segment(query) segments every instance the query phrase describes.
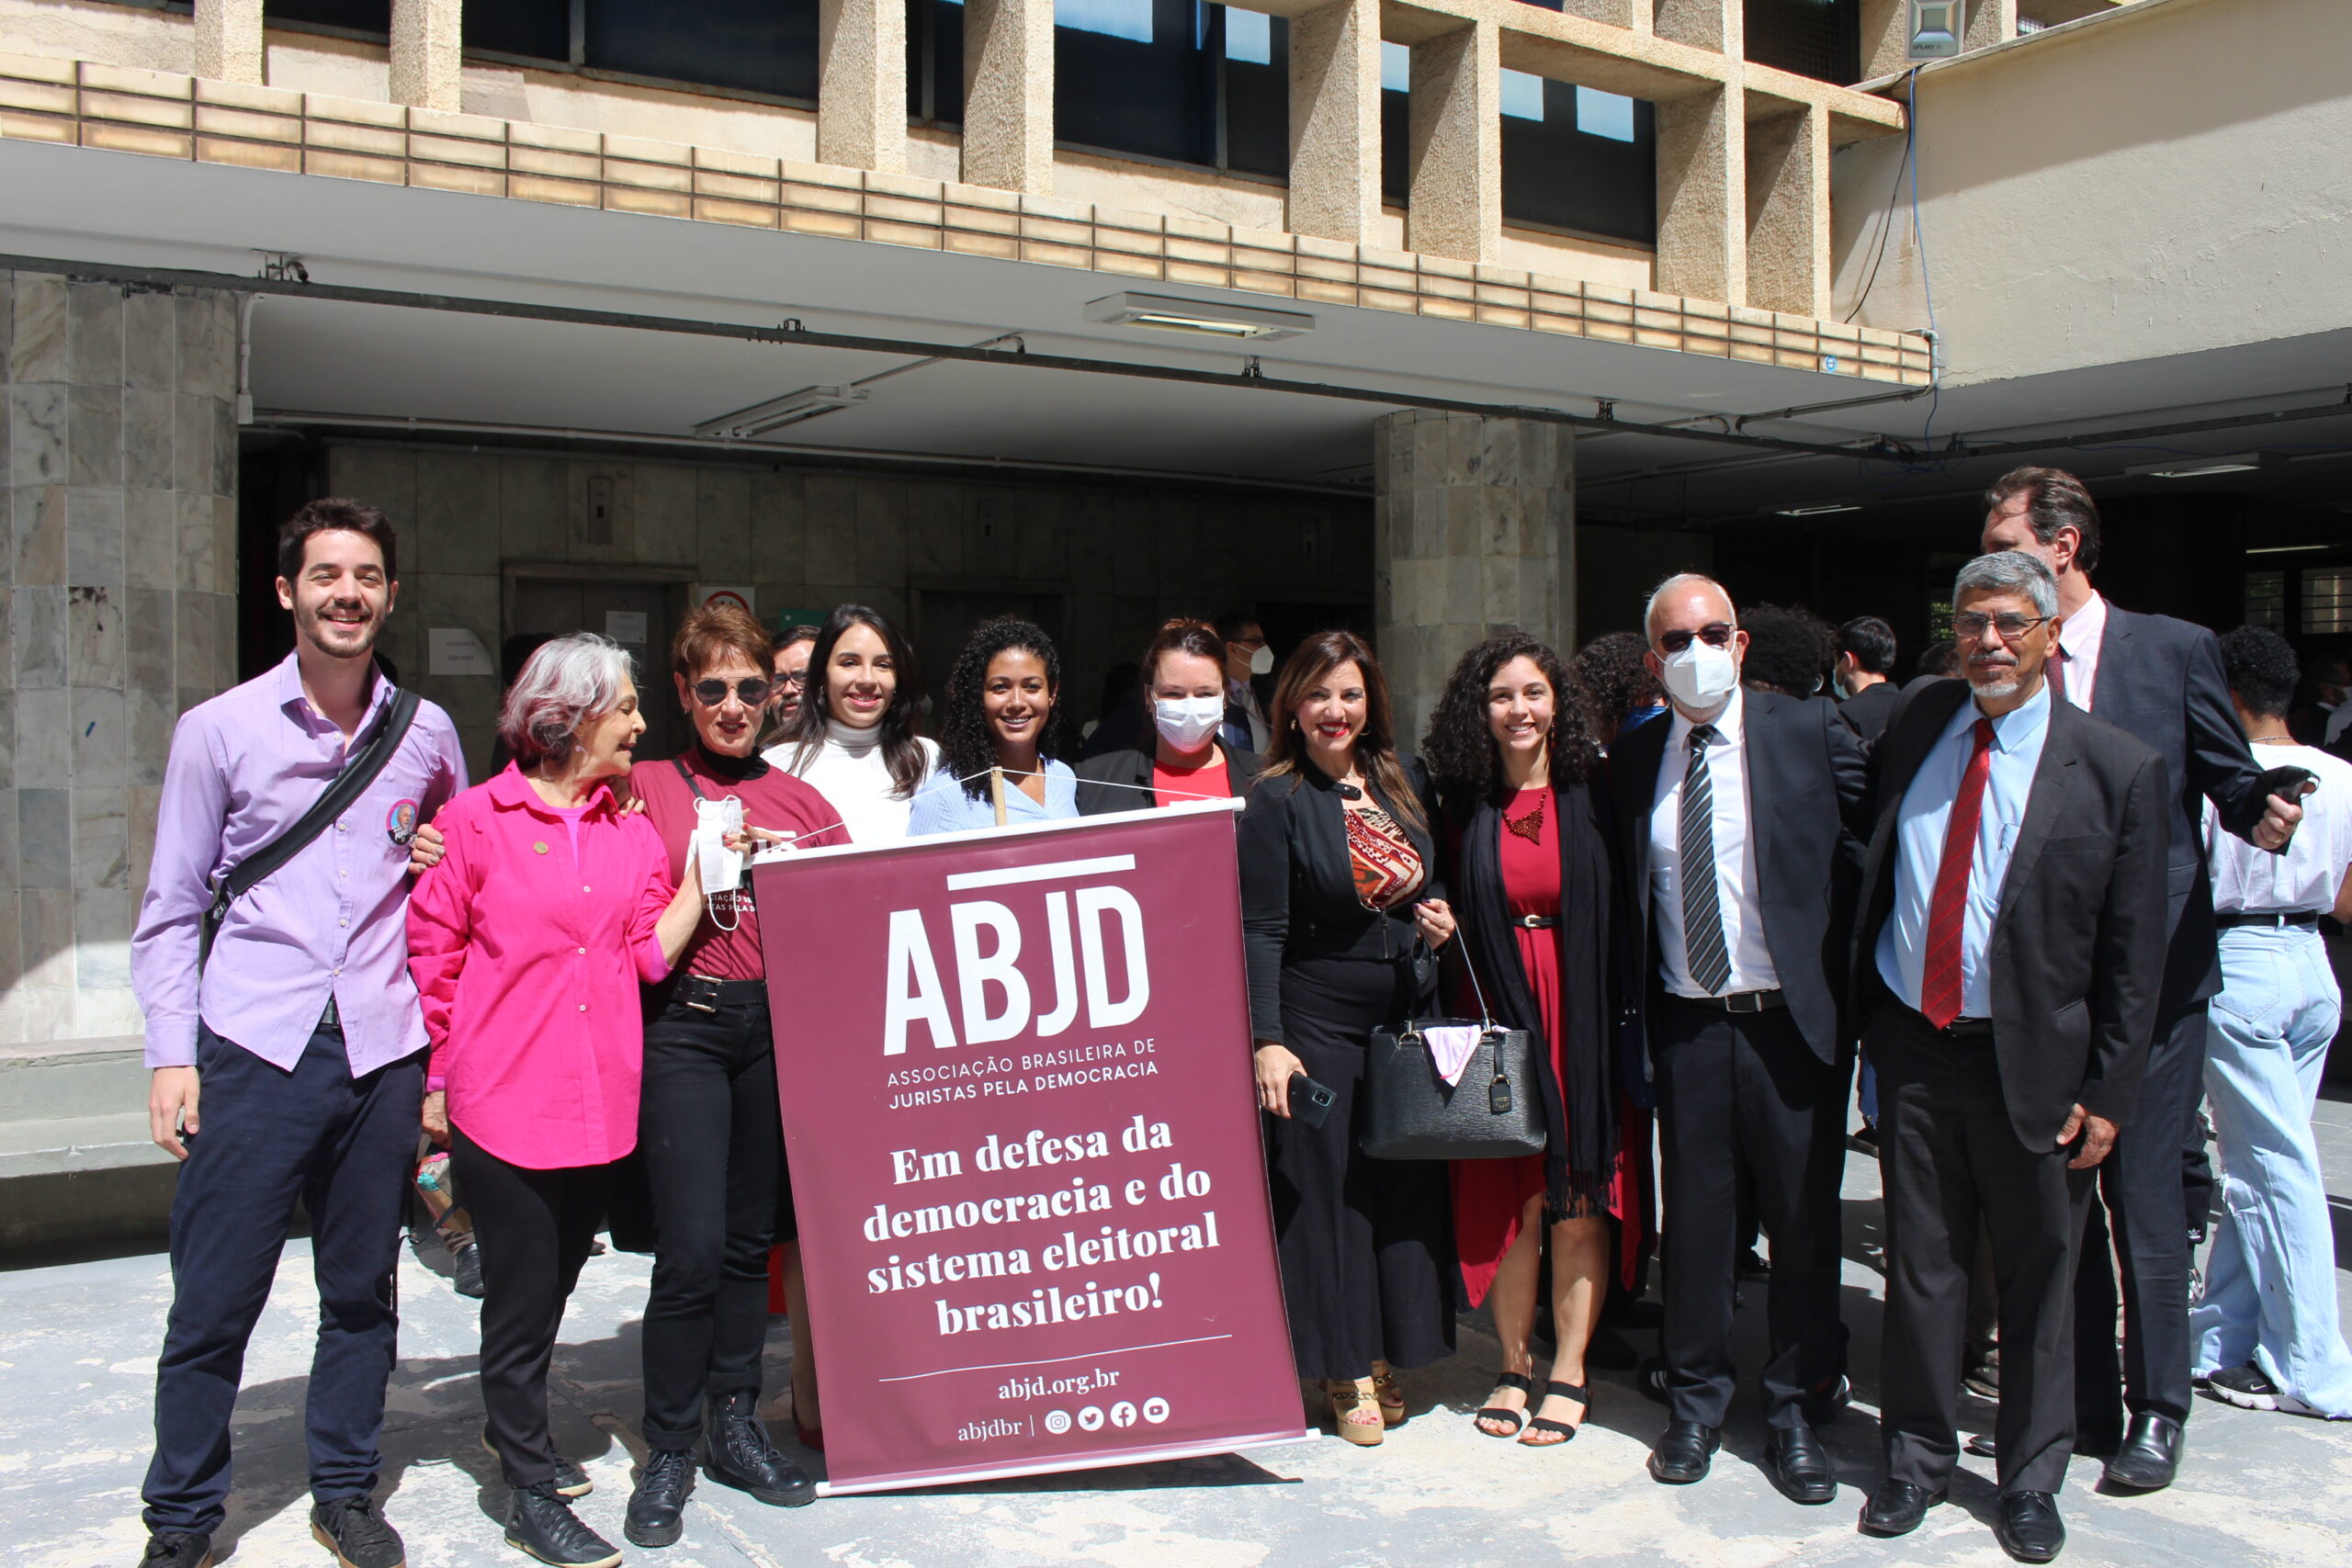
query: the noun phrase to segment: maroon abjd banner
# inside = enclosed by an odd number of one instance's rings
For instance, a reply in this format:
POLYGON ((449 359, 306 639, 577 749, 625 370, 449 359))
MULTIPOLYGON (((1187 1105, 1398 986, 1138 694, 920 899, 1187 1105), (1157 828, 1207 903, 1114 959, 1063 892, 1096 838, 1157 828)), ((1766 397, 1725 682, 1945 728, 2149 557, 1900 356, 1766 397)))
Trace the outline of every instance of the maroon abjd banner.
POLYGON ((793 854, 753 869, 774 1007, 780 1098, 824 1399, 828 1491, 843 1493, 1221 1452, 1305 1437, 1279 1280, 1251 1076, 1232 810, 1222 801, 1146 813, 793 854))

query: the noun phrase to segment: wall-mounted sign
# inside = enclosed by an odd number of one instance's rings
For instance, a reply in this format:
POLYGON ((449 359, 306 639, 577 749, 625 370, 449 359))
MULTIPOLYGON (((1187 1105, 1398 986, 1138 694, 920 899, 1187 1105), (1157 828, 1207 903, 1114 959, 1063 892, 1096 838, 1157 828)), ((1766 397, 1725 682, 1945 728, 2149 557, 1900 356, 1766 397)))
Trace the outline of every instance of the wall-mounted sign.
POLYGON ((605 635, 613 641, 627 645, 641 645, 646 642, 648 631, 648 613, 639 611, 607 611, 605 617, 605 635))
POLYGON ((731 604, 748 613, 756 613, 755 589, 749 584, 725 584, 705 583, 693 585, 689 591, 689 603, 698 607, 719 604, 731 604))
POLYGON ((465 627, 432 627, 427 632, 428 672, 433 675, 496 675, 496 665, 489 650, 474 632, 465 627))

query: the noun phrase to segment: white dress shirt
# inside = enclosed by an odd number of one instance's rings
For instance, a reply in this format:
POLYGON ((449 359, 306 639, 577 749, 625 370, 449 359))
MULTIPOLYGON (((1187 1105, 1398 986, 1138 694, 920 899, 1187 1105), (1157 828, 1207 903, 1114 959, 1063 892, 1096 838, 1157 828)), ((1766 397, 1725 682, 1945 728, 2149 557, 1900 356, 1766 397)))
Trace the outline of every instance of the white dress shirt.
MULTIPOLYGON (((1983 716, 1973 700, 1963 703, 1922 762, 1898 807, 1894 891, 1892 911, 1879 936, 1875 955, 1879 975, 1896 997, 1916 1010, 1921 1006, 1932 893, 1940 868, 1948 824, 1974 748, 1973 727, 1983 716)), ((2029 702, 1992 721, 1994 739, 1981 807, 1962 934, 1962 1017, 1982 1019, 1991 1016, 1991 976, 1985 956, 2009 860, 2023 822, 2047 733, 2052 700, 2046 682, 2029 702)))
POLYGON ((2309 746, 2256 743, 2257 766, 2298 765, 2318 775, 2318 788, 2301 801, 2304 815, 2286 852, 2273 855, 2221 829, 2210 800, 2202 806, 2206 852, 2212 877, 2215 910, 2223 913, 2301 913, 2331 911, 2352 858, 2352 764, 2309 746))
MULTIPOLYGON (((1714 864, 1706 870, 1715 877, 1730 974, 1722 994, 1778 989, 1780 983, 1765 940, 1744 747, 1744 692, 1736 689, 1724 711, 1711 721, 1716 732, 1707 747, 1714 864)), ((1690 976, 1683 931, 1683 901, 1679 833, 1682 789, 1690 761, 1692 722, 1677 709, 1672 715, 1661 761, 1650 827, 1650 863, 1646 892, 1656 913, 1659 969, 1667 988, 1675 995, 1697 998, 1710 994, 1690 976)))
POLYGON ((2064 656, 2064 678, 2066 700, 2087 713, 2094 700, 2108 612, 2104 599, 2095 592, 2082 610, 2064 619, 2059 642, 2064 656))

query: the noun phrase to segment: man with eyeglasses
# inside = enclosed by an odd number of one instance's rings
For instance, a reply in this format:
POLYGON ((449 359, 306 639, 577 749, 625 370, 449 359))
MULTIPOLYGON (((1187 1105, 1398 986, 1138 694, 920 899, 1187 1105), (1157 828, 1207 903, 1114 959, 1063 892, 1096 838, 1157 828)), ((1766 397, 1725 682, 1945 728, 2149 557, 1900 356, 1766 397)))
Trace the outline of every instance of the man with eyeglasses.
POLYGON ((2301 809, 2273 789, 2302 787, 2260 771, 2232 705, 2216 637, 2210 630, 2171 618, 2113 607, 2091 585, 2101 548, 2098 508, 2079 479, 2059 468, 2018 468, 1988 490, 1983 548, 2026 552, 2052 570, 2062 623, 2048 679, 2053 694, 2137 738, 2164 758, 2172 785, 2167 818, 2167 956, 2154 1032, 2134 1124, 2099 1172, 2099 1201, 2091 1205, 2075 1300, 2086 1356, 2077 1368, 2078 1448, 2109 1457, 2105 1479, 2117 1489, 2143 1492, 2166 1486, 2176 1475, 2192 1396, 2188 1318, 2192 1247, 2202 1237, 2212 1186, 2197 1118, 2208 1027, 2207 1002, 2221 987, 2218 931, 2200 824, 2203 801, 2211 800, 2222 828, 2266 851, 2284 850, 2301 809), (2116 1348, 2117 1277, 2109 1261, 2110 1230, 2121 1269, 2122 1355, 2116 1348))
POLYGON ((1256 682, 1272 673, 1274 658, 1257 616, 1242 611, 1229 611, 1218 615, 1213 624, 1225 647, 1227 690, 1227 719, 1220 737, 1229 747, 1264 755, 1272 733, 1256 682))
POLYGON ((1878 1073, 1888 1259, 1880 1420, 1889 1472, 1860 1515, 1864 1534, 1906 1535, 1947 1493, 1960 1449, 1955 1422, 1969 1284, 1980 1223, 1991 1233, 2004 1356, 1996 1431, 1999 1495, 1994 1532, 2013 1559, 2047 1562, 2064 1546, 2056 1501, 2073 1447, 2075 1325, 2068 1303, 2080 1227, 2099 1167, 2137 1101, 2164 970, 2166 773, 2152 748, 2056 699, 2043 671, 2063 630, 2056 581, 2037 558, 2013 551, 1981 556, 1957 575, 1953 629, 1966 679, 1934 682, 1907 699, 1871 754, 1875 826, 1863 874, 1850 1008, 1878 1073))
POLYGON ((1704 576, 1683 574, 1661 583, 1645 609, 1646 664, 1666 686, 1671 715, 1629 730, 1612 749, 1611 778, 1623 847, 1645 908, 1633 936, 1643 985, 1637 1009, 1657 1081, 1663 1143, 1664 1388, 1671 1417, 1648 1462, 1655 1480, 1676 1485, 1706 1476, 1736 1383, 1732 1343, 1736 1191, 1745 1166, 1771 1248, 1768 1359, 1761 1373, 1768 1476, 1793 1502, 1822 1505, 1836 1496, 1835 1471, 1813 1427, 1843 1407, 1844 1330, 1838 1315, 1839 1193, 1850 1034, 1839 1019, 1859 843, 1866 772, 1860 744, 1831 705, 1740 687, 1747 638, 1724 589, 1704 576))
POLYGON ((774 682, 769 705, 771 732, 778 736, 788 730, 796 716, 805 687, 807 668, 820 628, 808 625, 797 625, 776 633, 772 642, 772 668, 774 682))

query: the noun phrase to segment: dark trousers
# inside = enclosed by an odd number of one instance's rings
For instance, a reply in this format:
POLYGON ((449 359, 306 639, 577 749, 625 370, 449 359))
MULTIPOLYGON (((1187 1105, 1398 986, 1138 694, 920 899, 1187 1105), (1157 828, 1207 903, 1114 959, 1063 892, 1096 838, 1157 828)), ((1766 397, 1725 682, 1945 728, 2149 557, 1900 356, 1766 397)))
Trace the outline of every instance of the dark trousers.
POLYGON ((2065 1168, 2073 1149, 2030 1150, 2013 1128, 1990 1041, 1964 1045, 1933 1030, 1917 1011, 1892 1000, 1882 1002, 1864 1039, 1880 1075, 1882 1165, 1885 1195, 1888 1272, 1881 1416, 1890 1478, 1937 1491, 1947 1487, 1960 1450, 1956 1424, 1969 1286, 1981 1224, 1991 1235, 1997 1293, 2001 1376, 1996 1442, 2002 1491, 2058 1492, 2073 1446, 2073 1247, 2090 1193, 2092 1174, 2065 1168))
POLYGON ((311 1494, 318 1502, 372 1493, 380 1469, 379 1436, 397 1332, 394 1274, 424 1083, 422 1054, 354 1079, 339 1026, 321 1026, 289 1073, 198 1026, 200 1133, 188 1138, 169 1222, 175 1292, 156 1374, 156 1448, 142 1487, 151 1529, 209 1533, 220 1525, 231 1483, 231 1423, 249 1337, 266 1302, 299 1195, 312 1222, 313 1272, 322 1307, 305 1404, 311 1494))
POLYGON ((492 1438, 509 1484, 520 1488, 552 1481, 558 1458, 549 1432, 546 1391, 548 1373, 563 1312, 603 1217, 609 1166, 537 1169, 513 1165, 484 1150, 459 1128, 452 1127, 452 1166, 474 1224, 482 1262, 484 1292, 480 1310, 480 1382, 492 1438))
POLYGON ((2159 1021, 2144 1070, 2138 1106, 2098 1172, 2098 1192, 2084 1235, 2076 1286, 2076 1421, 2086 1441, 2103 1441, 2121 1435, 2124 1414, 2150 1413, 2186 1422, 2192 1402, 2188 1288, 2191 1252, 2184 1207, 2184 1147, 2191 1134, 2202 1092, 2208 1017, 2201 1002, 2181 1016, 2159 1021), (2123 1326, 2120 1349, 2116 1333, 2119 1264, 2123 1326))
POLYGON ((1657 1006, 1653 1030, 1664 1166, 1661 1250, 1664 1294, 1661 1337, 1672 1418, 1721 1427, 1736 1386, 1732 1341, 1737 1188, 1744 1169, 1753 1183, 1756 1212, 1772 1248, 1768 1314, 1770 1351, 1760 1379, 1768 1425, 1783 1427, 1803 1423, 1801 1400, 1808 1390, 1837 1376, 1843 1363, 1844 1331, 1839 1314, 1840 1189, 1847 1071, 1819 1059, 1785 1010, 1734 1015, 1668 996, 1657 1006))
POLYGON ((674 1002, 646 1031, 639 1145, 651 1198, 656 1240, 651 1282, 643 1321, 644 1437, 652 1448, 682 1451, 694 1446, 706 1400, 759 1387, 767 1318, 767 1259, 782 1212, 788 1213, 769 1008, 763 1003, 699 1012, 674 1002))

